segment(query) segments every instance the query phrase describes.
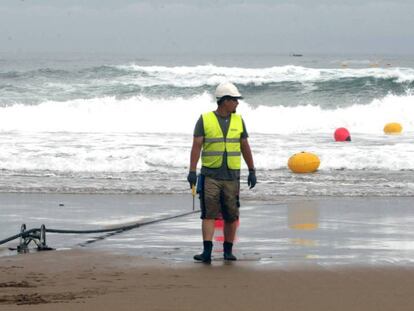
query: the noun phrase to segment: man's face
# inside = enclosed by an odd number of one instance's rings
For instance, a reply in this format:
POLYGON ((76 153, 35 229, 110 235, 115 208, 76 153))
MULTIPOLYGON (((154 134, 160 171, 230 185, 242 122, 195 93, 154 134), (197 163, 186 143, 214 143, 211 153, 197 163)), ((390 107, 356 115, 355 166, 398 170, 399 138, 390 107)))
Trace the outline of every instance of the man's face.
POLYGON ((225 105, 227 106, 229 112, 234 113, 236 113, 236 109, 238 105, 238 99, 236 98, 230 98, 232 99, 228 99, 225 101, 225 105))

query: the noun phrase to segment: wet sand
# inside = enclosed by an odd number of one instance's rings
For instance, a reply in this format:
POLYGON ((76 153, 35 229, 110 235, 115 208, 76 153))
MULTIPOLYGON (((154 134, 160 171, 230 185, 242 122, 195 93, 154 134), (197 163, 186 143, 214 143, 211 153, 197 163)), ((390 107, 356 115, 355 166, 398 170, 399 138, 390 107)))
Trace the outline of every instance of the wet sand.
POLYGON ((178 310, 351 310, 355 311, 384 310, 412 310, 414 306, 414 268, 390 266, 386 267, 376 266, 365 267, 329 268, 315 267, 263 268, 244 262, 229 264, 215 262, 210 266, 201 264, 175 263, 157 260, 150 260, 134 256, 109 254, 101 251, 77 250, 47 252, 0 258, 0 310, 178 310))
MULTIPOLYGON (((282 267, 293 265, 409 265, 414 265, 414 211, 411 197, 281 197, 276 201, 242 201, 240 225, 234 251, 240 260, 253 261, 260 265, 274 265, 282 267)), ((0 240, 18 233, 22 223, 26 223, 28 228, 39 228, 42 223, 48 228, 83 230, 109 228, 119 225, 156 219, 191 211, 192 195, 139 195, 55 194, 0 194, 0 240)), ((187 216, 157 223, 113 235, 47 234, 47 245, 57 249, 74 248, 84 245, 88 249, 105 250, 109 252, 180 262, 192 263, 192 256, 200 251, 201 243, 199 214, 192 214, 187 216)), ((218 227, 214 240, 214 258, 221 258, 223 232, 218 227)), ((0 257, 7 254, 7 247, 17 247, 18 240, 0 246, 0 257)))

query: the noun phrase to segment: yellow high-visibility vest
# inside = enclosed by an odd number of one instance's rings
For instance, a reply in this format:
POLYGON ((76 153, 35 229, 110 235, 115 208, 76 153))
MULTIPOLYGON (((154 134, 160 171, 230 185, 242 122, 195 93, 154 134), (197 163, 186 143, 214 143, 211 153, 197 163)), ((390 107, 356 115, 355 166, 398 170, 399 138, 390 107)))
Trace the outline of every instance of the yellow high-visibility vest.
POLYGON ((209 112, 202 115, 205 135, 203 144, 202 159, 202 166, 209 168, 218 168, 222 166, 224 152, 227 151, 227 164, 229 169, 239 170, 241 166, 241 143, 240 141, 243 130, 243 125, 241 116, 234 113, 231 114, 228 132, 225 138, 223 134, 217 117, 214 112, 209 112))

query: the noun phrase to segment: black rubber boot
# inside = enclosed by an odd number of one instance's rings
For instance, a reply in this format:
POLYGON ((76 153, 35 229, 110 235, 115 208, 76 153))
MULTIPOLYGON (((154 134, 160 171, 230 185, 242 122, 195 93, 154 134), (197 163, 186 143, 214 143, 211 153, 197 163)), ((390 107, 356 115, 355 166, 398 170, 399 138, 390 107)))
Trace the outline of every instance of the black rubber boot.
POLYGON ((233 255, 232 252, 233 243, 228 242, 224 242, 223 244, 223 248, 224 254, 223 253, 224 259, 225 260, 231 261, 235 261, 237 260, 236 256, 233 255))
POLYGON ((203 241, 203 244, 204 248, 203 253, 193 256, 194 260, 203 262, 204 263, 211 263, 211 254, 213 245, 212 241, 203 241))

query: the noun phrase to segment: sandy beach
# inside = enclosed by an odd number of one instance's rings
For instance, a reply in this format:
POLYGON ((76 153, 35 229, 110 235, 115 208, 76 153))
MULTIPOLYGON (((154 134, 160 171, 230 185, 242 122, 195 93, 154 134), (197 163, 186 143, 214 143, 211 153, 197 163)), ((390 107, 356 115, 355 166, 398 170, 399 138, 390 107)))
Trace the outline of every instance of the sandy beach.
POLYGON ((200 264, 176 264, 169 262, 106 253, 99 251, 72 250, 68 251, 47 252, 0 258, 0 310, 195 310, 373 310, 412 310, 414 303, 414 269, 401 267, 369 267, 325 268, 318 267, 258 268, 248 263, 240 263, 226 264, 222 262, 214 262, 211 266, 200 264))
MULTIPOLYGON (((108 237, 73 235, 48 235, 48 243, 59 250, 16 255, 5 248, 16 246, 17 241, 3 245, 0 260, 0 310, 233 310, 412 310, 414 305, 414 279, 411 198, 343 198, 335 197, 301 198, 282 198, 279 202, 244 202, 239 232, 235 252, 240 260, 231 264, 222 262, 220 232, 215 236, 213 260, 211 266, 192 262, 192 255, 200 250, 199 221, 197 214, 158 223, 108 237)), ((34 226, 40 221, 62 228, 104 227, 128 220, 149 213, 143 208, 149 204, 155 218, 187 209, 188 196, 131 196, 4 194, 0 196, 3 213, 17 217, 4 218, 2 225, 3 235, 14 233, 20 219, 34 226), (113 209, 114 201, 124 208, 113 209), (64 202, 64 208, 59 207, 59 202, 64 202), (31 210, 34 203, 39 208, 31 210)))

